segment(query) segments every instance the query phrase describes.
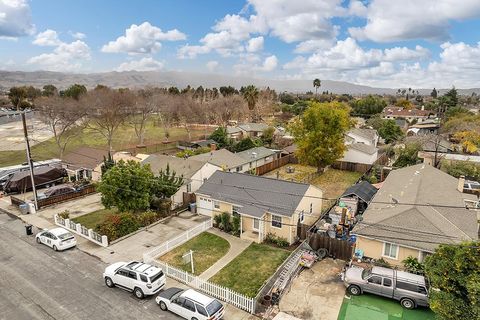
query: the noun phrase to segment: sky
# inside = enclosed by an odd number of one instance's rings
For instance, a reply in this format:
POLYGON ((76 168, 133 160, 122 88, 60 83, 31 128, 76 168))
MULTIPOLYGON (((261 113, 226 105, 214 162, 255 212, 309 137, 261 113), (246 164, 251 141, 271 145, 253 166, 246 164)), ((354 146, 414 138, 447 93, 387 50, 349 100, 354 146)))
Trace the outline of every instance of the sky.
POLYGON ((27 71, 42 70, 81 73, 139 70, 187 71, 277 79, 307 79, 336 80, 381 87, 446 88, 453 86, 460 88, 480 87, 480 0, 242 0, 76 0, 0 0, 0 69, 27 71))

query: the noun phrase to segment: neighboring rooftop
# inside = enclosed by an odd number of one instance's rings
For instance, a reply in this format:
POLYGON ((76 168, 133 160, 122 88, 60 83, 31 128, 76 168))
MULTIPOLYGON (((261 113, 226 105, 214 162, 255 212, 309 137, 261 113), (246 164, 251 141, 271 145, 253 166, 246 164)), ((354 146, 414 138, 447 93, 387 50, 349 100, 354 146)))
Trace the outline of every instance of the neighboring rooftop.
POLYGON ((172 156, 165 155, 161 155, 153 154, 141 162, 143 164, 149 164, 153 173, 157 176, 160 170, 165 170, 168 164, 171 171, 175 171, 177 176, 182 175, 184 178, 189 179, 197 172, 202 168, 205 163, 201 161, 197 161, 190 158, 185 159, 172 156))
POLYGON ((373 145, 369 145, 362 143, 352 143, 347 146, 347 148, 357 150, 364 153, 371 155, 377 152, 379 150, 373 145))
POLYGON ((197 155, 191 157, 188 159, 200 161, 204 163, 207 162, 225 169, 229 169, 237 167, 245 163, 244 159, 229 151, 224 149, 217 150, 197 155))
POLYGON ((410 117, 414 116, 419 117, 427 117, 435 114, 435 112, 428 110, 410 109, 406 109, 399 107, 386 107, 383 112, 386 116, 387 115, 402 117, 410 117))
POLYGON ((373 185, 366 181, 362 181, 350 187, 345 191, 341 197, 348 197, 354 195, 361 199, 362 200, 367 203, 369 203, 377 192, 377 187, 376 189, 373 185))
POLYGON ((363 215, 363 220, 353 229, 352 233, 383 241, 390 242, 432 252, 440 243, 457 243, 467 240, 478 239, 477 213, 472 210, 465 209, 464 199, 477 200, 476 196, 459 192, 457 179, 440 170, 426 164, 420 164, 392 171, 388 176, 363 215))
POLYGON ((245 124, 240 124, 236 126, 244 131, 251 132, 261 132, 269 127, 266 124, 262 123, 243 123, 245 124))
POLYGON ((95 169, 98 165, 104 161, 104 157, 108 157, 108 150, 95 148, 91 147, 81 147, 73 151, 72 151, 63 157, 63 162, 78 168, 95 169))
POLYGON ((276 154, 277 152, 262 146, 260 147, 256 147, 243 151, 236 153, 236 155, 244 159, 248 162, 252 161, 252 160, 265 158, 276 154))
POLYGON ((369 140, 373 140, 377 138, 378 138, 378 134, 376 130, 375 129, 361 128, 353 128, 346 134, 352 134, 363 137, 364 138, 369 140))
POLYGON ((196 193, 210 196, 211 198, 241 206, 240 212, 257 217, 262 217, 265 212, 268 212, 285 216, 292 216, 310 186, 311 185, 246 174, 216 171, 200 188, 196 193))

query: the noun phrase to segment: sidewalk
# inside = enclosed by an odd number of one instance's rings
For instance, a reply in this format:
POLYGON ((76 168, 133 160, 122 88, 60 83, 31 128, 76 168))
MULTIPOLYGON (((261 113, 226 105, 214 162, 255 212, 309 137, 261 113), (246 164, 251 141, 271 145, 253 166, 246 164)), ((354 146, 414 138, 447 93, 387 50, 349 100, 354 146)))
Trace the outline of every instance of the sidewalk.
POLYGON ((229 242, 230 248, 226 255, 225 255, 214 264, 202 273, 199 277, 207 280, 213 276, 223 268, 242 252, 253 242, 251 241, 243 240, 239 238, 229 234, 223 232, 215 228, 211 228, 208 232, 209 232, 223 238, 229 242))

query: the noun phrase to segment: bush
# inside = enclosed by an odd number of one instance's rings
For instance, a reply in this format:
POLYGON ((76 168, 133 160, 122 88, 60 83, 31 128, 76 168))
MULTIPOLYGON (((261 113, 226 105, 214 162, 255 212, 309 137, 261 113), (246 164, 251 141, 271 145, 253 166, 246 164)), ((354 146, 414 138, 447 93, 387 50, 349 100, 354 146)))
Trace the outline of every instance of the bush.
POLYGON ((222 218, 221 215, 215 215, 213 218, 213 223, 214 227, 220 228, 221 222, 222 222, 222 218))
POLYGON ((230 232, 232 230, 231 225, 230 214, 227 212, 223 212, 221 215, 221 220, 220 229, 221 229, 226 232, 230 232))
POLYGON ((140 226, 144 227, 149 225, 159 220, 159 216, 156 212, 150 211, 145 211, 145 212, 138 214, 137 217, 136 217, 140 225, 140 226))
POLYGON ((408 256, 407 258, 402 261, 406 271, 413 273, 422 274, 424 273, 424 264, 420 263, 417 258, 411 257, 413 256, 408 256))
POLYGON ((386 261, 382 258, 376 260, 372 263, 376 266, 381 267, 390 268, 392 267, 391 264, 386 261))
POLYGON ((59 214, 59 217, 65 219, 69 219, 70 212, 67 210, 64 211, 59 214))
POLYGON ((105 221, 95 227, 95 231, 99 233, 108 237, 109 242, 129 234, 139 229, 140 225, 138 221, 136 216, 131 213, 122 213, 120 214, 111 214, 106 217, 105 221))
POLYGON ((287 239, 283 237, 276 236, 275 234, 271 233, 267 233, 264 242, 269 244, 274 245, 278 247, 288 247, 289 245, 289 243, 287 239))
POLYGON ((232 234, 236 236, 240 236, 240 228, 241 220, 240 215, 233 215, 232 220, 232 234))

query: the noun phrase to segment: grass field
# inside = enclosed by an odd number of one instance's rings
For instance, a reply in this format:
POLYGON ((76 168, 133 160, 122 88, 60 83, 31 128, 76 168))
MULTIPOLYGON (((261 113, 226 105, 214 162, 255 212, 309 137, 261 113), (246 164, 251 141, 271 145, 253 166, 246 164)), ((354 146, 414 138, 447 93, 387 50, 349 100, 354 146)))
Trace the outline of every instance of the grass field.
POLYGON ((204 232, 193 238, 159 258, 160 260, 183 270, 191 273, 191 264, 183 262, 182 256, 191 250, 193 251, 194 269, 194 274, 199 275, 205 271, 227 253, 230 248, 228 241, 218 236, 208 232, 204 232))
POLYGON ((108 214, 117 213, 117 209, 101 209, 72 219, 75 223, 79 223, 86 227, 86 228, 93 229, 99 224, 103 222, 105 218, 108 214))
MULTIPOLYGON (((66 149, 65 154, 82 146, 86 146, 103 148, 107 148, 107 142, 104 137, 94 130, 87 128, 74 128, 75 137, 71 139, 66 149)), ((132 126, 125 124, 118 129, 113 139, 113 149, 118 151, 123 149, 135 147, 138 142, 138 139, 132 126)), ((58 148, 53 137, 52 138, 39 144, 32 146, 32 158, 36 160, 43 160, 59 157, 58 148)), ((147 123, 144 144, 151 144, 162 143, 165 139, 165 135, 163 127, 156 125, 155 118, 147 123)), ((17 151, 0 151, 0 166, 7 166, 22 163, 26 161, 25 151, 19 150, 17 151)), ((188 139, 187 131, 182 127, 172 127, 169 131, 170 136, 169 139, 171 141, 188 139)), ((205 129, 192 127, 191 132, 192 138, 204 137, 205 129)), ((210 128, 207 132, 211 132, 210 128)))
POLYGON ((226 266, 211 278, 210 281, 229 288, 251 297, 255 297, 258 291, 266 280, 270 277, 289 255, 289 251, 262 244, 253 243, 226 266))

